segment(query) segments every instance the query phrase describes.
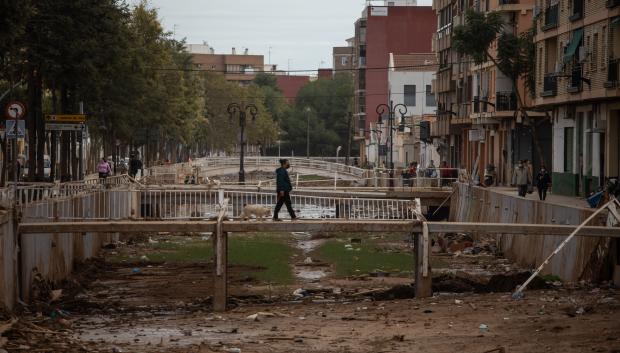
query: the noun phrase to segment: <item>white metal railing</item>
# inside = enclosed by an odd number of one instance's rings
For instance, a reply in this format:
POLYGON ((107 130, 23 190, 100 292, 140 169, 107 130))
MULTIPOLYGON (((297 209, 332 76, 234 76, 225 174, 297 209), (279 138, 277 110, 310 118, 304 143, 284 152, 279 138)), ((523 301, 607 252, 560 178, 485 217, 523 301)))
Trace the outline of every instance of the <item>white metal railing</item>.
POLYGON ((10 207, 14 204, 18 206, 23 206, 33 202, 41 201, 54 198, 60 198, 74 196, 83 193, 95 192, 107 188, 131 184, 135 182, 127 175, 110 176, 105 179, 91 179, 62 183, 19 183, 15 190, 10 183, 6 188, 0 189, 0 203, 6 207, 10 207), (17 196, 14 203, 14 201, 15 191, 17 196))
MULTIPOLYGON (((134 219, 175 220, 207 219, 213 217, 218 213, 221 200, 228 199, 228 216, 239 217, 245 205, 260 205, 272 211, 277 201, 276 193, 263 193, 259 192, 214 190, 201 188, 179 190, 160 188, 149 188, 136 190, 105 189, 97 192, 77 194, 70 197, 52 199, 32 204, 34 217, 61 220, 111 220, 134 219)), ((300 218, 321 219, 329 218, 382 220, 399 219, 415 219, 415 212, 418 201, 389 199, 353 198, 296 195, 292 193, 291 197, 294 208, 300 218)), ((286 214, 285 206, 281 213, 286 214)))
MULTIPOLYGON (((322 160, 301 158, 297 157, 289 157, 288 159, 291 165, 292 172, 297 168, 304 169, 310 169, 334 172, 350 176, 361 178, 365 176, 368 170, 343 164, 330 162, 322 160)), ((194 163, 205 169, 214 169, 228 167, 234 167, 239 165, 239 159, 227 157, 210 157, 196 160, 194 163)), ((244 159, 244 165, 248 167, 266 168, 270 168, 274 170, 279 167, 279 157, 248 157, 244 159)))

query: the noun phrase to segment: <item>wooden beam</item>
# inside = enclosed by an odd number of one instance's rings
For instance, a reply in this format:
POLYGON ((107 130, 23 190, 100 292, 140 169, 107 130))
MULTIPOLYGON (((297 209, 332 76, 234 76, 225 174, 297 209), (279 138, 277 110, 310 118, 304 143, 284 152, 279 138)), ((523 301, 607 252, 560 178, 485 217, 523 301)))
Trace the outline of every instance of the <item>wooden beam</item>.
MULTIPOLYGON (((307 220, 272 222, 274 221, 224 221, 222 225, 224 232, 278 232, 313 231, 336 232, 412 232, 419 222, 402 220, 386 221, 349 220, 326 219, 324 220, 307 220)), ((19 225, 19 232, 23 234, 44 233, 83 233, 87 232, 102 233, 168 232, 215 232, 217 221, 106 221, 90 222, 61 222, 39 223, 23 223, 19 225)))
POLYGON ((88 232, 97 233, 130 233, 153 232, 186 232, 190 233, 197 232, 215 232, 216 221, 89 221, 87 222, 61 222, 39 223, 25 223, 19 224, 18 231, 22 234, 30 234, 69 233, 84 233, 88 232))
MULTIPOLYGON (((541 236, 550 235, 569 236, 577 227, 577 225, 530 224, 481 223, 446 222, 428 222, 429 233, 470 233, 493 234, 510 234, 532 236, 541 236)), ((581 229, 577 236, 606 237, 620 238, 620 227, 588 226, 581 229)))
POLYGON ((304 220, 275 222, 271 221, 256 222, 230 221, 224 223, 224 230, 228 232, 314 232, 347 232, 351 233, 364 232, 397 232, 409 233, 420 227, 421 222, 413 220, 398 220, 384 221, 362 220, 324 219, 322 220, 304 220))

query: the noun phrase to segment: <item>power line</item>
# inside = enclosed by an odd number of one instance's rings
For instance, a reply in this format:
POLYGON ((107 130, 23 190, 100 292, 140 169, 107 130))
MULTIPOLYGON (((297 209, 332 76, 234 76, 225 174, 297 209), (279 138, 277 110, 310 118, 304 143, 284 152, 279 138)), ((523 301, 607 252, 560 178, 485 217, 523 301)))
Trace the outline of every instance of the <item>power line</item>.
MULTIPOLYGON (((255 74, 258 73, 274 74, 279 73, 303 73, 318 72, 324 70, 330 70, 333 72, 345 72, 363 70, 369 71, 378 70, 386 70, 411 69, 433 67, 439 67, 439 64, 435 63, 431 64, 421 64, 417 65, 395 66, 375 67, 357 68, 327 69, 315 69, 281 70, 275 72, 263 71, 250 72, 255 74)), ((230 74, 249 74, 251 73, 239 72, 230 72, 225 70, 221 70, 197 68, 161 68, 151 67, 150 70, 161 71, 170 71, 193 72, 208 72, 230 74)), ((453 64, 462 64, 473 63, 473 61, 464 61, 453 64)))

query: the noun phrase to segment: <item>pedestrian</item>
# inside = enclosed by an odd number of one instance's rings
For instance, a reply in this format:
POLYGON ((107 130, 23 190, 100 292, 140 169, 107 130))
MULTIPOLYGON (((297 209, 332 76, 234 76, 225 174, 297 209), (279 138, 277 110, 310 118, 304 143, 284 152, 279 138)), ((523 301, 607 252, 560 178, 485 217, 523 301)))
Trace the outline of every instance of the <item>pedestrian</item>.
POLYGON ((290 197, 290 193, 292 190, 292 186, 287 169, 291 168, 288 159, 281 159, 280 162, 281 167, 276 170, 277 198, 277 203, 275 207, 273 218, 274 221, 278 221, 280 220, 278 216, 279 212, 283 205, 286 205, 287 210, 290 216, 291 220, 297 219, 294 211, 292 206, 292 202, 290 197))
POLYGON ((131 157, 129 165, 129 175, 133 178, 135 179, 138 172, 138 171, 142 169, 142 162, 138 159, 136 155, 135 154, 131 156, 131 157))
POLYGON ((111 169, 110 165, 107 161, 105 157, 103 157, 97 166, 97 169, 99 176, 100 179, 105 179, 110 175, 112 170, 111 169))
POLYGON ((540 170, 537 175, 536 180, 536 185, 538 190, 539 198, 542 202, 546 200, 547 190, 551 180, 550 176, 546 169, 544 165, 542 165, 540 170))
POLYGON ((518 188, 518 195, 522 197, 526 197, 528 191, 528 187, 531 183, 531 179, 530 179, 528 170, 525 166, 523 160, 520 160, 517 166, 514 171, 513 178, 513 184, 516 184, 518 188))
POLYGON ((407 173, 409 178, 409 186, 412 187, 414 186, 414 182, 417 177, 417 162, 411 162, 408 169, 407 173))
POLYGON ((524 165, 528 172, 530 183, 528 186, 528 193, 533 193, 534 183, 533 166, 531 162, 527 159, 524 160, 524 165))

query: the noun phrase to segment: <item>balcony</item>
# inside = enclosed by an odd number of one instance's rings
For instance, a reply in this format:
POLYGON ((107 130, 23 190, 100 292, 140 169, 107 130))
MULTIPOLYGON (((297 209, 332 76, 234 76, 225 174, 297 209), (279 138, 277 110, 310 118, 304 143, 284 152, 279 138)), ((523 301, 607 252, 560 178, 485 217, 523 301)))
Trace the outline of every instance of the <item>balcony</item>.
POLYGON ((613 8, 619 5, 620 5, 620 0, 607 0, 606 3, 606 7, 609 8, 613 8))
POLYGON ((519 2, 519 0, 499 0, 499 5, 505 5, 518 4, 519 2))
POLYGON ((617 86, 618 84, 620 59, 612 59, 610 58, 609 60, 607 76, 607 81, 603 85, 607 88, 612 88, 617 86))
POLYGON ((476 113, 484 113, 488 111, 488 97, 484 97, 474 96, 472 104, 473 104, 473 112, 476 113))
POLYGON ((517 98, 514 92, 509 91, 507 92, 496 92, 496 111, 513 111, 517 110, 517 98))
POLYGON ((550 30, 548 29, 556 28, 558 24, 559 10, 558 4, 554 5, 552 5, 545 9, 544 18, 544 24, 542 28, 543 31, 550 30))
POLYGON ((545 74, 544 79, 543 86, 543 90, 540 95, 542 97, 548 97, 555 96, 557 93, 557 76, 553 73, 547 73, 549 74, 545 74))
POLYGON ((579 63, 572 68, 571 74, 569 78, 569 83, 567 89, 568 93, 576 93, 581 91, 582 89, 582 67, 579 63))

